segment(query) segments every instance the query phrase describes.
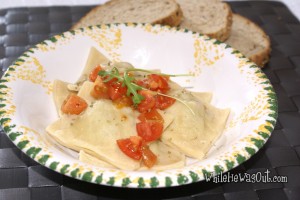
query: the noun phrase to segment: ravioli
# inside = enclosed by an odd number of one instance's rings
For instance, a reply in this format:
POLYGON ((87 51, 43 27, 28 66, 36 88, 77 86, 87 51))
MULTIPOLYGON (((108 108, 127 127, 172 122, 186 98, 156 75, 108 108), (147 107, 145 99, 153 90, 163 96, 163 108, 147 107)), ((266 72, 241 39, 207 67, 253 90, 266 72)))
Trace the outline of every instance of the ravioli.
POLYGON ((104 65, 109 65, 107 64, 111 61, 107 58, 94 47, 93 46, 90 50, 86 64, 77 82, 78 85, 80 85, 85 81, 87 80, 90 73, 93 69, 96 66, 101 64, 104 65))
POLYGON ((219 109, 197 98, 191 93, 187 91, 183 90, 179 90, 175 96, 179 98, 185 102, 193 111, 189 110, 183 103, 177 101, 170 107, 166 111, 166 113, 171 113, 174 117, 173 121, 164 132, 162 135, 162 141, 166 144, 173 147, 182 152, 187 156, 198 159, 203 159, 210 148, 213 142, 219 137, 223 130, 225 126, 229 113, 229 109, 219 109))
POLYGON ((114 166, 104 161, 97 158, 96 157, 91 155, 87 153, 83 150, 80 150, 79 153, 79 160, 86 163, 100 167, 107 168, 115 168, 114 166))
MULTIPOLYGON (((133 159, 124 154, 118 146, 116 141, 122 139, 137 135, 136 124, 140 113, 136 110, 129 107, 118 108, 111 100, 94 98, 89 94, 94 87, 94 83, 88 80, 89 75, 96 65, 107 68, 111 68, 111 61, 94 48, 91 48, 86 64, 77 82, 73 85, 59 80, 54 80, 53 94, 54 102, 58 113, 59 119, 51 124, 46 129, 47 133, 58 143, 77 152, 80 161, 104 168, 117 168, 127 170, 149 170, 141 162, 133 159), (66 98, 71 93, 75 93, 81 98, 85 100, 88 106, 84 112, 75 116, 61 113, 61 106, 66 98)), ((212 93, 206 92, 190 92, 184 89, 174 82, 169 81, 170 92, 167 94, 178 99, 173 105, 164 110, 157 110, 164 120, 162 137, 155 141, 149 143, 149 147, 154 154, 157 155, 157 161, 151 170, 164 170, 184 167, 186 158, 189 157, 199 159, 203 159, 215 140, 217 139, 222 132, 226 123, 229 113, 229 109, 220 109, 211 105, 212 93)), ((128 63, 116 63, 115 66, 117 66, 121 73, 126 69, 133 67, 128 63)), ((141 79, 147 75, 143 72, 134 72, 137 79, 141 79)))
POLYGON ((80 116, 73 118, 67 115, 63 116, 57 121, 46 128, 47 132, 60 143, 69 148, 77 151, 84 150, 88 150, 89 153, 110 164, 121 169, 135 170, 139 168, 140 163, 130 158, 123 154, 116 144, 116 140, 123 138, 127 138, 134 135, 137 135, 135 128, 136 120, 138 113, 130 108, 117 109, 109 100, 102 100, 96 102, 90 107, 80 116))
MULTIPOLYGON (((184 167, 185 165, 185 155, 181 152, 165 144, 161 141, 155 141, 150 144, 150 148, 155 155, 157 155, 157 162, 152 168, 152 170, 158 170, 158 171, 171 169, 184 167)), ((144 166, 143 166, 139 169, 142 170, 148 170, 148 168, 144 166)))
POLYGON ((54 80, 53 85, 53 98, 56 109, 58 116, 61 116, 62 114, 61 109, 61 105, 62 105, 64 101, 70 93, 70 92, 67 87, 68 83, 58 80, 54 80))
POLYGON ((85 81, 80 88, 80 89, 77 95, 86 100, 86 101, 89 105, 93 102, 95 101, 95 97, 94 99, 90 94, 91 91, 94 85, 92 82, 86 81, 85 81))

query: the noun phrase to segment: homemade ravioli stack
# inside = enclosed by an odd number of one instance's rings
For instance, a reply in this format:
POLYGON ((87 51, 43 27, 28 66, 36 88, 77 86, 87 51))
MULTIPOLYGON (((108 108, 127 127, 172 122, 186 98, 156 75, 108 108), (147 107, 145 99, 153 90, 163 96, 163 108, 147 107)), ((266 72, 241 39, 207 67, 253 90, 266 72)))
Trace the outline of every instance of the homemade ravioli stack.
MULTIPOLYGON (((47 132, 58 144, 78 152, 78 156, 80 161, 107 168, 118 168, 128 170, 143 170, 147 169, 142 163, 127 156, 120 150, 116 142, 117 140, 137 135, 137 131, 135 126, 139 112, 131 107, 124 107, 120 108, 115 105, 109 99, 95 99, 89 94, 94 84, 88 80, 88 76, 93 68, 98 65, 107 65, 109 60, 94 48, 92 48, 89 55, 86 65, 79 79, 75 85, 58 80, 54 82, 53 98, 56 106, 59 119, 51 124, 46 128, 47 132), (88 105, 85 111, 79 115, 66 114, 61 112, 61 106, 66 98, 71 93, 75 93, 80 97, 86 101, 88 105)), ((150 150, 157 156, 157 163, 151 168, 154 170, 161 170, 177 168, 185 166, 186 158, 203 159, 215 140, 219 137, 225 126, 229 111, 228 109, 220 109, 211 105, 210 102, 212 95, 209 93, 190 92, 182 88, 174 82, 170 82, 170 92, 167 94, 181 100, 177 101, 167 109, 159 111, 164 120, 164 129, 161 138, 149 143, 150 150)))

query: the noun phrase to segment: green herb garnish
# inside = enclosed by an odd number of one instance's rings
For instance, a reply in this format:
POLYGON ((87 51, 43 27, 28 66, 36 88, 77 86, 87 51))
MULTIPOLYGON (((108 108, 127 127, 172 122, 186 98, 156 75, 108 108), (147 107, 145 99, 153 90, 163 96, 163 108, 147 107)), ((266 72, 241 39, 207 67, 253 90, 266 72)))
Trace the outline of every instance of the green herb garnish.
MULTIPOLYGON (((129 72, 137 71, 160 75, 163 76, 175 77, 184 76, 193 76, 189 74, 181 74, 175 75, 169 74, 159 73, 149 70, 141 69, 137 68, 133 68, 125 70, 123 75, 120 74, 118 69, 114 66, 111 70, 107 71, 101 70, 98 74, 102 77, 104 78, 104 82, 107 82, 115 78, 119 81, 118 82, 122 83, 122 86, 126 86, 127 88, 127 96, 131 96, 132 93, 132 98, 134 105, 137 106, 144 98, 142 95, 138 94, 139 89, 140 90, 150 90, 148 89, 140 86, 134 83, 135 79, 134 77, 130 76, 129 77, 129 72)), ((191 111, 194 114, 193 110, 183 101, 175 97, 157 92, 151 91, 154 93, 158 95, 169 97, 179 101, 188 107, 191 111)))
POLYGON ((131 93, 133 95, 132 99, 134 104, 135 105, 139 104, 144 98, 143 96, 137 93, 138 90, 142 90, 144 88, 140 86, 134 83, 133 84, 134 78, 135 77, 132 77, 128 76, 127 70, 126 72, 125 70, 124 77, 124 82, 127 87, 127 94, 125 95, 130 96, 131 93))
POLYGON ((115 78, 119 81, 118 82, 122 83, 122 86, 126 86, 127 87, 127 91, 126 95, 129 96, 132 94, 132 99, 135 106, 139 104, 144 98, 142 95, 138 94, 137 90, 141 90, 143 89, 142 87, 138 85, 133 83, 134 79, 134 77, 132 77, 128 76, 128 70, 125 71, 123 76, 121 76, 117 68, 115 67, 114 67, 109 71, 101 70, 98 74, 102 77, 104 78, 103 82, 107 82, 115 78))
POLYGON ((111 69, 113 70, 107 71, 103 70, 99 71, 98 75, 99 75, 105 79, 102 81, 107 82, 113 79, 113 78, 117 78, 119 83, 120 81, 121 83, 123 82, 123 78, 120 75, 119 70, 115 67, 113 68, 111 69))

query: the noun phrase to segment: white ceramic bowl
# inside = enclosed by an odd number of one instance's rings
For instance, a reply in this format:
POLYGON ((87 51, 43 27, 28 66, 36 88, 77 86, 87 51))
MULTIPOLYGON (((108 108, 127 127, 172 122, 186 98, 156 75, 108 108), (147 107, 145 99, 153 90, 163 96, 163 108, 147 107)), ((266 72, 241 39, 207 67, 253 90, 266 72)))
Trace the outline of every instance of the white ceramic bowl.
POLYGON ((1 101, 0 108, 0 121, 7 135, 22 151, 41 164, 60 173, 82 180, 99 184, 121 187, 169 187, 204 180, 205 176, 212 173, 217 174, 228 171, 247 160, 261 148, 269 137, 275 125, 277 116, 277 105, 276 96, 270 82, 262 71, 239 52, 225 44, 197 33, 186 30, 157 25, 127 23, 95 26, 68 32, 53 37, 29 49, 18 59, 9 68, 1 79, 0 88, 1 101), (176 78, 175 81, 186 87, 190 87, 194 91, 208 91, 213 93, 212 105, 222 108, 231 108, 231 113, 223 134, 213 146, 204 160, 190 160, 184 168, 162 171, 127 171, 115 169, 105 169, 82 163, 49 143, 44 137, 45 127, 57 118, 52 96, 52 80, 57 79, 75 83, 84 65, 91 46, 95 47, 109 58, 113 60, 131 62, 135 67, 150 69, 160 69, 164 72, 174 74, 192 73, 196 76, 192 78, 176 78))

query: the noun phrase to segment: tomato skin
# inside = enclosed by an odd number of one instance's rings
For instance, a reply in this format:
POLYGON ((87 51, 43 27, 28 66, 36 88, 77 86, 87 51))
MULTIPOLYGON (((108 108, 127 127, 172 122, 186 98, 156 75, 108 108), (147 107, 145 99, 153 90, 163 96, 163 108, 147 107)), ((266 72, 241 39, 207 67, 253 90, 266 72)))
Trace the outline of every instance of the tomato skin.
POLYGON ((153 95, 150 91, 144 90, 140 90, 139 93, 141 95, 144 97, 144 100, 143 100, 139 103, 137 108, 139 112, 144 113, 142 112, 147 112, 153 108, 154 108, 156 103, 155 99, 153 95))
POLYGON ((170 89, 168 83, 168 78, 166 78, 163 76, 162 76, 155 74, 150 74, 149 76, 148 74, 149 89, 154 91, 158 91, 158 90, 163 93, 165 93, 170 89))
POLYGON ((135 160, 142 160, 143 164, 147 167, 150 168, 154 166, 154 165, 157 161, 157 156, 153 153, 149 147, 141 137, 137 136, 131 136, 130 138, 120 139, 116 141, 118 146, 123 153, 129 157, 135 160))
POLYGON ((161 116, 157 110, 158 109, 153 108, 155 109, 150 110, 150 111, 145 113, 141 113, 138 117, 138 118, 141 122, 150 121, 155 121, 159 122, 164 123, 163 117, 161 116))
POLYGON ((89 80, 93 82, 95 82, 96 78, 97 79, 99 71, 103 70, 101 69, 103 68, 99 65, 97 65, 91 72, 89 75, 89 80))
POLYGON ((109 99, 109 97, 108 92, 107 94, 108 88, 105 86, 103 86, 95 85, 93 89, 90 94, 92 94, 90 95, 97 99, 109 99))
POLYGON ((148 122, 144 121, 146 122, 140 122, 136 124, 136 129, 138 134, 144 141, 149 142, 159 139, 161 137, 163 130, 163 123, 158 122, 154 121, 152 122, 148 122))
POLYGON ((148 79, 144 79, 142 80, 138 80, 137 79, 136 84, 140 86, 148 89, 149 87, 148 79))
POLYGON ((69 114, 78 115, 84 111, 87 107, 88 105, 86 101, 80 97, 75 94, 70 94, 63 103, 61 107, 61 111, 66 114, 69 114))
POLYGON ((136 84, 145 88, 149 89, 153 91, 157 91, 163 93, 165 93, 170 89, 168 83, 169 77, 167 76, 162 76, 155 74, 149 74, 146 79, 144 79, 136 81, 136 84))
POLYGON ((156 98, 156 103, 155 107, 158 109, 162 110, 166 109, 172 105, 176 102, 176 100, 172 98, 160 95, 157 95, 156 98))
POLYGON ((141 149, 142 155, 142 160, 145 166, 149 168, 153 167, 154 165, 157 161, 157 157, 150 149, 148 145, 142 145, 141 149))
POLYGON ((131 136, 130 138, 120 139, 116 141, 118 146, 123 153, 129 157, 135 160, 139 160, 142 158, 142 154, 141 150, 142 140, 140 137, 136 136, 131 136))
POLYGON ((94 86, 90 93, 90 95, 96 99, 109 99, 108 90, 108 86, 102 81, 101 77, 98 76, 95 81, 94 84, 94 86))
POLYGON ((151 128, 150 123, 146 122, 140 122, 136 124, 136 126, 137 134, 141 137, 146 141, 151 141, 152 132, 151 128))
POLYGON ((115 100, 120 98, 124 95, 125 95, 127 91, 127 87, 124 86, 123 88, 122 83, 118 82, 111 82, 108 87, 108 94, 111 100, 115 100))

